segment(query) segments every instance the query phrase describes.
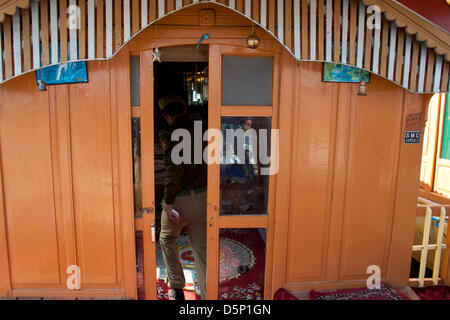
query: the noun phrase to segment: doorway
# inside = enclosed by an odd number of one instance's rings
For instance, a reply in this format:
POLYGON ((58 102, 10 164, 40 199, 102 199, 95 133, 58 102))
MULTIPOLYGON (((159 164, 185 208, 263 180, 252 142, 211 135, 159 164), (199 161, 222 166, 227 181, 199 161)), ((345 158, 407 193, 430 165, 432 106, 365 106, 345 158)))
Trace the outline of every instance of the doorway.
MULTIPOLYGON (((140 52, 140 110, 134 113, 140 116, 140 121, 134 120, 134 144, 143 148, 135 153, 141 157, 135 162, 135 205, 142 214, 143 222, 141 244, 137 240, 138 285, 142 298, 169 300, 169 288, 165 282, 166 270, 162 256, 159 241, 162 208, 160 204, 164 193, 165 170, 162 147, 157 134, 165 125, 158 108, 159 98, 169 95, 179 96, 186 102, 189 115, 193 120, 204 120, 207 129, 214 129, 225 137, 229 130, 246 132, 255 131, 258 139, 256 145, 249 144, 247 135, 241 140, 237 137, 227 142, 221 140, 220 147, 225 155, 230 149, 232 161, 221 159, 218 163, 212 162, 208 155, 207 216, 207 265, 206 298, 212 300, 253 300, 270 299, 270 287, 271 265, 267 263, 272 255, 273 247, 274 175, 262 174, 263 170, 270 168, 272 164, 260 159, 257 150, 262 150, 271 155, 271 130, 277 128, 277 101, 278 57, 276 53, 217 45, 209 45, 198 49, 194 46, 179 46, 160 48, 164 62, 154 62, 151 51, 140 52), (259 141, 261 131, 266 133, 266 148, 259 141), (236 148, 242 147, 243 155, 236 148)), ((179 254, 186 280, 184 291, 185 298, 195 300, 201 299, 189 235, 182 231, 178 240, 179 254)), ((209 144, 213 141, 208 132, 209 144)))
MULTIPOLYGON (((181 47, 170 47, 166 49, 161 49, 164 58, 163 62, 154 64, 154 106, 159 106, 159 100, 169 96, 181 98, 187 105, 186 119, 201 123, 203 128, 207 128, 208 110, 208 56, 207 47, 198 49, 193 46, 183 46, 181 47), (202 50, 198 59, 194 59, 198 50, 202 50), (179 49, 177 54, 171 52, 174 48, 179 49)), ((158 107, 155 107, 154 122, 154 156, 155 178, 155 212, 156 256, 157 300, 168 300, 172 292, 166 282, 167 274, 167 267, 164 260, 160 238, 162 208, 161 203, 163 199, 166 175, 166 170, 164 156, 164 147, 159 138, 159 133, 164 130, 170 130, 158 107)), ((179 259, 181 263, 185 279, 184 295, 187 300, 199 300, 201 294, 191 239, 191 234, 188 233, 189 228, 184 227, 181 231, 178 241, 179 259)), ((183 208, 176 208, 183 217, 183 208)), ((202 232, 206 233, 206 226, 202 232)))

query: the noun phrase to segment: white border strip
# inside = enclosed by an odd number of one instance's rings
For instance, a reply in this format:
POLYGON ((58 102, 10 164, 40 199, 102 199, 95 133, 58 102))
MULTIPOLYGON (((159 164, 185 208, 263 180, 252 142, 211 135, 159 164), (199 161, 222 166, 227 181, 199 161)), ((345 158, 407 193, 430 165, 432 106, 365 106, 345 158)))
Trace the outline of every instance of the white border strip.
POLYGON ((433 92, 438 92, 440 91, 441 83, 442 72, 443 64, 443 55, 438 55, 436 59, 434 77, 433 92))
POLYGON ((50 3, 50 23, 51 45, 51 63, 58 63, 59 61, 58 46, 59 42, 58 37, 58 13, 57 9, 58 5, 58 0, 51 0, 50 3))
POLYGON ((310 0, 310 52, 310 59, 312 60, 316 60, 316 47, 317 41, 316 37, 317 23, 317 1, 315 0, 310 0))
POLYGON ((22 70, 22 61, 21 38, 21 27, 20 29, 21 23, 20 10, 16 10, 16 12, 13 16, 12 18, 13 28, 13 40, 14 62, 14 74, 17 75, 21 74, 22 70))
POLYGON ((328 61, 332 61, 332 28, 333 8, 333 1, 331 0, 327 0, 326 3, 326 51, 325 60, 328 61))
POLYGON ((278 23, 277 27, 278 31, 278 38, 280 41, 280 42, 284 44, 285 43, 284 38, 284 10, 283 6, 284 4, 284 0, 278 0, 277 13, 277 19, 278 23))
POLYGON ((0 82, 2 82, 4 78, 3 77, 3 57, 2 40, 3 36, 2 27, 4 25, 0 24, 0 82))
POLYGON ((296 58, 299 59, 301 58, 301 48, 300 43, 301 39, 300 32, 300 1, 294 1, 293 9, 294 11, 294 53, 296 58))
POLYGON ((390 80, 394 80, 395 59, 396 57, 397 37, 397 26, 394 20, 391 22, 390 31, 390 41, 389 48, 388 69, 388 79, 390 80))
POLYGON ((403 80, 402 84, 404 88, 409 88, 409 83, 411 68, 411 59, 412 41, 412 37, 410 34, 406 34, 405 43, 404 67, 403 74, 403 80))
POLYGON ((148 24, 148 0, 141 0, 141 28, 145 28, 148 24))
MULTIPOLYGON (((260 23, 265 29, 267 26, 267 20, 266 22, 267 16, 267 0, 261 0, 260 3, 260 23)), ((295 1, 294 4, 294 6, 296 2, 297 3, 300 1, 295 1)), ((230 0, 230 6, 231 8, 231 3, 232 1, 230 0)))
POLYGON ((123 22, 124 26, 124 42, 125 42, 129 40, 131 36, 131 30, 130 11, 130 0, 123 0, 123 14, 124 18, 123 22))
POLYGON ((341 52, 342 56, 341 59, 342 63, 346 64, 347 63, 348 55, 348 37, 349 7, 349 0, 343 0, 342 15, 342 41, 341 52))
POLYGON ((425 78, 426 64, 427 62, 428 48, 425 40, 421 45, 421 54, 420 61, 419 74, 418 89, 418 93, 423 93, 424 91, 425 78))
POLYGON ((38 0, 33 0, 31 7, 32 23, 32 31, 33 63, 33 68, 35 69, 40 68, 40 49, 39 28, 39 13, 38 0))
MULTIPOLYGON (((158 18, 160 18, 164 16, 165 10, 165 0, 158 0, 158 18)), ((194 3, 196 2, 195 0, 194 3)))
POLYGON ((95 59, 95 1, 93 0, 88 0, 88 58, 91 59, 95 59))
POLYGON ((364 51, 365 29, 365 20, 366 12, 365 5, 362 0, 360 0, 359 3, 359 12, 358 17, 359 15, 358 24, 357 55, 357 67, 362 69, 363 65, 364 51))
POLYGON ((251 0, 245 0, 245 15, 250 18, 251 18, 251 0))
POLYGON ((381 29, 382 25, 380 22, 380 28, 375 27, 374 30, 374 36, 373 51, 372 68, 372 72, 377 73, 379 72, 380 52, 381 33, 381 29))
MULTIPOLYGON (((69 30, 69 38, 70 44, 69 51, 70 55, 69 59, 72 60, 77 60, 78 58, 78 53, 77 32, 77 28, 72 28, 70 29, 69 30)), ((69 0, 69 7, 74 8, 72 7, 76 7, 78 1, 74 0, 69 0)), ((76 24, 77 27, 79 22, 79 21, 77 19, 76 24)), ((78 17, 75 18, 78 19, 78 17)), ((68 26, 63 26, 66 27, 68 26)))
MULTIPOLYGON (((105 4, 106 6, 105 13, 106 35, 106 57, 111 57, 113 54, 113 6, 112 1, 114 0, 106 0, 105 4)), ((146 0, 142 1, 146 3, 146 0)))

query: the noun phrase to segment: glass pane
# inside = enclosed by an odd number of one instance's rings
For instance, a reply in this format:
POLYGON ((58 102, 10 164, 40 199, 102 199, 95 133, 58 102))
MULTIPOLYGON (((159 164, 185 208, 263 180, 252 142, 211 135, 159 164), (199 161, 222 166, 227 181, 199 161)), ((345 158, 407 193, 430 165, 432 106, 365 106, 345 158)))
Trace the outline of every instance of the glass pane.
POLYGON ((140 106, 140 56, 130 56, 130 100, 131 106, 140 106))
POLYGON ((272 106, 273 57, 245 57, 223 56, 222 81, 222 105, 233 106, 231 105, 260 106, 272 106))
POLYGON ((222 148, 222 156, 220 168, 220 215, 267 215, 269 176, 262 173, 261 169, 270 167, 268 159, 270 156, 270 141, 271 117, 223 117, 221 127, 223 139, 222 148))
POLYGON ((266 229, 246 228, 220 229, 219 280, 219 300, 263 300, 264 296, 265 262, 266 248, 266 229))
POLYGON ((134 200, 135 216, 139 217, 143 216, 140 210, 142 207, 142 193, 141 170, 141 149, 140 118, 132 118, 132 134, 133 168, 133 176, 134 196, 134 200))
POLYGON ((450 98, 450 94, 447 94, 446 102, 446 106, 444 118, 443 136, 442 145, 441 158, 450 160, 450 106, 449 102, 450 98))

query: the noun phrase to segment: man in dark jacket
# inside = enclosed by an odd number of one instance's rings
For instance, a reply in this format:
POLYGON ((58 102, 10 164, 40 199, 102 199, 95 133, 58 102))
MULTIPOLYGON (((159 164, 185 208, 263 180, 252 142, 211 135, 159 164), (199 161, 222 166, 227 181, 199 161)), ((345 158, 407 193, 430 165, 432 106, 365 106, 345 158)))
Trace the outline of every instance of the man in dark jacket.
POLYGON ((164 159, 166 174, 162 204, 163 210, 161 220, 161 232, 159 238, 164 260, 167 270, 167 278, 169 286, 175 291, 175 300, 184 300, 183 289, 185 285, 185 279, 179 256, 177 241, 181 231, 185 227, 191 241, 195 262, 195 267, 200 287, 202 299, 205 299, 206 281, 206 200, 207 166, 203 161, 199 164, 194 163, 194 122, 186 116, 186 104, 178 97, 167 97, 159 100, 159 107, 168 126, 159 132, 159 138, 164 154, 164 159), (172 132, 178 129, 185 129, 191 134, 191 161, 187 163, 175 164, 172 158, 172 149, 178 142, 171 140, 172 132))

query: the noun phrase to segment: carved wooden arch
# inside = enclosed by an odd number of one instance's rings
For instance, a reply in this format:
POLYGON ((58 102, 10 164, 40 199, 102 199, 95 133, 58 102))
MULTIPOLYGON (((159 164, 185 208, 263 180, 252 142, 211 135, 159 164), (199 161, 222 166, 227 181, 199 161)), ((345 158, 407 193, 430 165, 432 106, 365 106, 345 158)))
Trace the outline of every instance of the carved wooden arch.
POLYGON ((224 6, 244 16, 271 34, 298 60, 341 63, 367 70, 386 78, 415 93, 449 92, 450 52, 450 37, 448 33, 425 20, 393 1, 381 0, 221 0, 213 1, 179 0, 31 0, 28 8, 16 10, 13 16, 6 15, 0 26, 0 52, 2 59, 0 66, 0 83, 24 73, 46 66, 72 61, 110 59, 139 32, 161 19, 183 8, 204 3, 212 3, 224 6), (72 12, 67 8, 76 8, 80 14, 79 29, 59 28, 66 25, 72 12), (367 11, 372 4, 382 13, 379 28, 371 28, 375 11, 367 11))

